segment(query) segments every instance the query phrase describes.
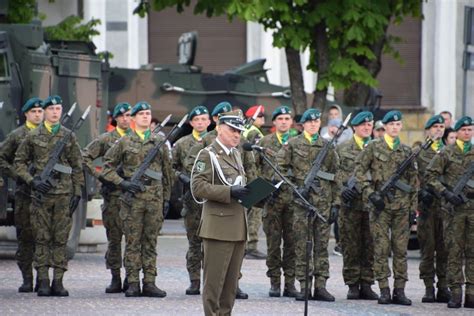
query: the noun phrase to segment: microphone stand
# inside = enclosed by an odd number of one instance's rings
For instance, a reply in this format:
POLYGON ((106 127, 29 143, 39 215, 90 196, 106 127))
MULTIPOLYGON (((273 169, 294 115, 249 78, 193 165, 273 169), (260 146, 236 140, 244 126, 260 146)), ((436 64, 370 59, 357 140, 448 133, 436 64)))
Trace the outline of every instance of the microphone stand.
POLYGON ((307 238, 306 243, 305 266, 305 300, 304 315, 307 316, 308 314, 308 301, 309 291, 308 287, 309 271, 309 265, 310 255, 313 247, 311 235, 311 219, 317 216, 322 222, 326 223, 327 221, 317 210, 299 191, 296 185, 295 185, 286 178, 271 161, 265 153, 265 152, 261 150, 257 150, 266 163, 268 164, 283 181, 290 186, 294 194, 298 196, 298 198, 295 202, 307 210, 307 238))

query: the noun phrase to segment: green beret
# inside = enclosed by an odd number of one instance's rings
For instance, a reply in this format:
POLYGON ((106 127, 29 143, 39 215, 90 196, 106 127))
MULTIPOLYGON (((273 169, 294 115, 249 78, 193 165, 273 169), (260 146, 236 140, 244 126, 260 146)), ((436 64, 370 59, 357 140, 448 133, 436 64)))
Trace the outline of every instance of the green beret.
POLYGON ((50 96, 44 100, 43 99, 42 106, 44 109, 51 105, 62 104, 63 101, 62 101, 61 97, 57 95, 52 95, 54 96, 50 96))
POLYGON ((374 117, 372 113, 369 111, 363 111, 359 113, 353 118, 352 117, 351 123, 350 121, 351 126, 357 126, 362 124, 363 123, 373 121, 374 117))
POLYGON ((191 120, 196 116, 206 114, 208 115, 209 113, 208 109, 204 106, 197 106, 193 108, 189 114, 189 120, 191 120))
POLYGON ((473 125, 473 123, 472 118, 468 116, 465 116, 463 117, 457 121, 454 127, 454 131, 458 131, 460 129, 465 126, 469 126, 473 125))
POLYGON ((131 105, 129 103, 123 102, 121 103, 119 103, 115 106, 112 117, 115 118, 121 115, 122 115, 131 109, 131 105))
POLYGON ((315 120, 320 119, 321 115, 321 113, 319 110, 312 108, 313 109, 309 109, 304 112, 299 122, 300 123, 304 123, 309 120, 315 120))
POLYGON ((22 112, 25 113, 35 107, 42 107, 42 101, 40 98, 34 97, 35 98, 31 98, 25 102, 25 103, 21 109, 22 112))
POLYGON ((402 114, 401 112, 396 110, 392 110, 385 114, 385 115, 382 120, 382 124, 386 124, 393 121, 401 121, 402 119, 402 114))
POLYGON ((140 101, 134 106, 133 107, 131 111, 131 116, 134 116, 139 112, 143 110, 151 110, 151 106, 146 102, 144 101, 140 101))
POLYGON ((424 127, 425 129, 429 129, 430 128, 435 124, 444 124, 445 120, 444 119, 441 115, 434 115, 427 121, 424 127))
POLYGON ((272 121, 276 119, 277 116, 284 114, 290 114, 291 116, 292 112, 291 109, 287 106, 279 106, 281 107, 277 107, 272 113, 272 121))
POLYGON ((230 103, 225 101, 224 102, 220 102, 220 103, 216 105, 211 114, 212 116, 216 116, 221 113, 225 112, 229 112, 232 111, 232 107, 230 103))

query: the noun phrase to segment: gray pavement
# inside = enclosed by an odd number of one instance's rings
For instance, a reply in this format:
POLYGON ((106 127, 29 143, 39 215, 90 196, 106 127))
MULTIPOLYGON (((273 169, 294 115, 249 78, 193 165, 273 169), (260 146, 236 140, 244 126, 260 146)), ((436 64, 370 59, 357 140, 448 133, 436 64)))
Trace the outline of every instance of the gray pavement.
MULTIPOLYGON (((170 220, 165 222, 158 244, 158 270, 157 285, 168 292, 165 299, 141 298, 126 298, 121 294, 105 294, 104 290, 109 281, 109 273, 105 268, 104 259, 105 247, 101 246, 98 253, 78 254, 69 264, 69 270, 65 276, 65 284, 71 295, 65 298, 40 298, 33 294, 21 294, 17 292, 21 277, 15 262, 10 256, 0 255, 0 315, 42 315, 46 314, 93 315, 151 314, 158 315, 203 315, 201 296, 187 296, 183 293, 188 285, 188 278, 185 266, 185 254, 187 246, 182 220, 170 220)), ((415 302, 410 308, 392 305, 381 306, 375 302, 361 301, 349 301, 345 299, 347 288, 342 282, 342 257, 332 255, 333 242, 330 243, 330 251, 331 277, 328 281, 328 288, 336 297, 336 303, 309 302, 309 315, 474 315, 474 311, 468 309, 448 310, 445 304, 424 304, 420 302, 424 291, 423 284, 418 278, 419 254, 415 251, 409 251, 409 279, 406 290, 407 296, 415 302)), ((249 294, 249 300, 237 300, 234 309, 234 315, 303 315, 304 303, 288 298, 268 298, 269 281, 265 275, 266 269, 264 260, 244 260, 241 283, 241 288, 249 294)), ((265 250, 265 241, 263 235, 259 245, 260 250, 265 250)))

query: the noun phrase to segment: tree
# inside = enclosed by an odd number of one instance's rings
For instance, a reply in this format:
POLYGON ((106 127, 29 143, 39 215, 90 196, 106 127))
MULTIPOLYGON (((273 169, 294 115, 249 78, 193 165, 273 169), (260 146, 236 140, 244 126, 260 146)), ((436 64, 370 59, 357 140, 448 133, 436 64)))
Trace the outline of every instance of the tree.
POLYGON ((49 26, 44 28, 48 39, 51 40, 68 40, 87 41, 91 41, 93 36, 101 34, 95 27, 101 24, 101 21, 98 19, 92 19, 88 22, 84 24, 81 24, 82 20, 81 18, 77 16, 71 15, 56 25, 54 26, 49 26))

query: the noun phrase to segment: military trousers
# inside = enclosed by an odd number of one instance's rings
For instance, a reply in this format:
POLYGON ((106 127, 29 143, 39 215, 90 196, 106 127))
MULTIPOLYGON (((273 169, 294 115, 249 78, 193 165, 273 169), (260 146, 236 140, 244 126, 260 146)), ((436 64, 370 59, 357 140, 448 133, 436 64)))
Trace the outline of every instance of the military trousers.
POLYGON ((373 269, 374 259, 374 245, 370 231, 370 221, 369 212, 354 208, 350 208, 343 206, 341 209, 338 221, 339 221, 340 242, 342 246, 343 262, 343 278, 346 285, 367 284, 374 284, 374 273, 373 269))
POLYGON ((107 269, 118 270, 122 267, 122 247, 121 245, 123 233, 123 226, 122 221, 119 215, 120 211, 120 203, 119 196, 115 195, 111 195, 104 197, 102 208, 102 217, 104 226, 106 230, 107 242, 108 240, 107 250, 105 255, 106 267, 107 269))
POLYGON ((34 265, 38 272, 39 279, 48 279, 48 267, 54 268, 54 274, 55 278, 61 278, 64 271, 66 271, 68 262, 66 246, 70 230, 72 225, 72 221, 69 210, 70 194, 44 194, 41 202, 33 199, 30 207, 32 228, 33 227, 35 242, 34 265))
POLYGON ((162 203, 161 199, 145 200, 135 198, 129 208, 122 200, 120 214, 123 224, 126 241, 126 245, 124 257, 124 264, 129 283, 138 283, 140 270, 143 270, 144 277, 143 282, 150 283, 154 282, 157 274, 156 263, 157 251, 156 253, 157 239, 163 223, 162 203))
POLYGON ((236 295, 241 266, 245 252, 245 241, 225 241, 203 238, 204 259, 203 262, 203 275, 204 281, 202 298, 203 302, 204 312, 206 316, 231 315, 236 295))
MULTIPOLYGON (((311 219, 310 239, 312 240, 312 254, 310 254, 309 271, 309 275, 314 277, 315 287, 321 288, 326 286, 326 281, 329 277, 328 245, 330 233, 330 225, 322 222, 316 218, 311 219)), ((295 275, 301 286, 304 286, 306 278, 305 272, 306 254, 307 226, 307 210, 297 206, 292 206, 294 213, 293 228, 295 239, 295 252, 296 256, 295 263, 295 275)), ((329 212, 329 208, 322 215, 327 218, 329 212)), ((307 280, 311 286, 312 280, 307 280)))
POLYGON ((447 226, 448 244, 447 280, 449 288, 456 288, 466 284, 466 294, 474 295, 474 209, 469 210, 454 210, 453 214, 449 217, 447 226), (463 260, 464 262, 464 274, 463 271, 463 260))
POLYGON ((248 232, 249 238, 247 242, 247 249, 250 250, 256 250, 258 245, 258 240, 259 240, 258 236, 259 230, 262 225, 262 216, 263 210, 260 208, 256 207, 252 207, 252 208, 248 214, 248 232))
POLYGON ((446 217, 442 210, 438 208, 433 208, 430 210, 422 211, 417 219, 417 235, 420 246, 421 258, 419 267, 420 277, 424 282, 426 287, 432 287, 435 282, 435 275, 437 278, 437 287, 442 288, 447 286, 446 275, 448 250, 445 245, 446 233, 445 234, 446 217))
POLYGON ((285 284, 294 284, 295 276, 295 241, 293 229, 293 210, 288 204, 276 201, 272 203, 266 203, 263 215, 263 229, 266 235, 267 249, 267 253, 266 264, 268 269, 266 275, 270 278, 271 283, 280 284, 281 280, 281 273, 283 269, 285 280, 285 284))
POLYGON ((193 200, 189 192, 184 195, 183 202, 184 223, 188 242, 188 249, 186 255, 186 267, 191 281, 197 281, 201 279, 201 272, 203 256, 202 245, 202 240, 197 233, 201 218, 201 206, 193 200))
POLYGON ((34 243, 33 229, 31 223, 31 217, 30 210, 31 198, 29 193, 25 193, 21 191, 17 191, 15 194, 15 204, 14 217, 18 247, 15 256, 18 265, 24 277, 32 277, 32 268, 34 252, 35 248, 34 243))
POLYGON ((404 288, 408 280, 407 267, 407 250, 409 235, 409 210, 405 209, 395 209, 385 208, 377 217, 372 211, 370 221, 370 229, 374 243, 374 275, 381 289, 389 286, 388 278, 391 276, 391 272, 388 259, 391 249, 393 253, 393 259, 392 263, 394 280, 394 288, 404 288))

